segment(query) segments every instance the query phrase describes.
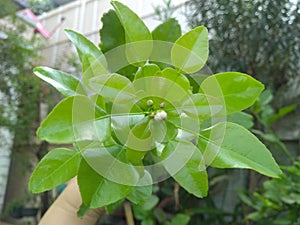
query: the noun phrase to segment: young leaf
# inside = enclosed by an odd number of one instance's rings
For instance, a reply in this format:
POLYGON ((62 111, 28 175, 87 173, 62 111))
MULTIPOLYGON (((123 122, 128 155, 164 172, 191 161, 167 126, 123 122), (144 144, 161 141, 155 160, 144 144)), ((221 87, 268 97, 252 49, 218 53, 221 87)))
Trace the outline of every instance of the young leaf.
POLYGON ((205 163, 213 167, 222 168, 245 168, 254 170, 264 175, 277 178, 282 172, 269 151, 264 144, 257 139, 251 132, 239 125, 232 123, 227 123, 220 123, 206 130, 202 130, 198 143, 199 147, 203 153, 205 159, 205 163), (218 143, 221 139, 222 143, 218 143))
POLYGON ((110 136, 110 118, 106 116, 104 112, 100 108, 95 106, 86 96, 77 95, 69 97, 63 100, 58 104, 53 109, 42 123, 37 131, 37 135, 39 139, 44 140, 55 143, 71 143, 76 141, 91 140, 98 140, 102 141, 106 139, 110 136), (84 131, 90 131, 88 132, 82 132, 84 131))
POLYGON ((101 20, 103 25, 100 31, 101 42, 99 46, 104 54, 105 53, 106 58, 109 70, 109 71, 124 75, 131 80, 132 80, 137 69, 137 67, 130 65, 126 57, 126 47, 124 46, 125 42, 125 32, 123 27, 115 11, 114 10, 110 10, 104 14, 101 20))
POLYGON ((165 99, 173 104, 173 106, 177 105, 177 104, 181 105, 181 102, 189 96, 190 96, 189 86, 189 82, 184 76, 173 69, 167 68, 162 71, 158 71, 154 76, 146 76, 141 79, 137 79, 132 82, 135 88, 138 99, 149 98, 149 96, 154 96, 157 98, 165 99))
MULTIPOLYGON (((201 198, 206 196, 208 191, 208 177, 206 171, 205 165, 202 165, 203 159, 201 152, 197 149, 190 143, 188 142, 183 145, 181 143, 181 149, 176 151, 182 151, 183 147, 187 149, 184 151, 189 151, 190 158, 185 160, 186 161, 182 163, 178 161, 172 162, 177 165, 181 164, 179 171, 174 174, 171 168, 177 168, 171 165, 165 167, 169 171, 172 176, 180 185, 182 187, 188 192, 196 196, 201 198)), ((176 142, 166 144, 165 150, 164 148, 162 157, 165 159, 172 156, 174 153, 174 149, 179 146, 176 146, 176 142)), ((180 153, 183 154, 185 153, 180 153)))
POLYGON ((156 27, 152 32, 152 36, 154 41, 153 44, 153 50, 151 55, 150 60, 155 62, 161 69, 163 69, 171 65, 171 50, 173 45, 172 43, 176 41, 181 35, 181 28, 176 19, 171 18, 165 22, 156 27))
POLYGON ((181 35, 181 28, 177 20, 173 18, 170 19, 156 27, 152 32, 153 41, 154 40, 158 40, 170 42, 175 42, 181 35))
POLYGON ((87 162, 83 159, 82 159, 78 173, 78 183, 80 191, 83 201, 85 205, 91 208, 99 208, 116 202, 126 197, 131 191, 132 187, 119 184, 113 182, 103 177, 91 168, 87 162))
POLYGON ((121 75, 113 73, 114 74, 107 75, 103 75, 97 76, 91 79, 91 85, 90 83, 91 88, 95 91, 101 96, 102 96, 108 100, 112 101, 114 103, 128 103, 128 101, 130 101, 134 99, 135 95, 133 86, 129 79, 121 75))
POLYGON ((86 93, 79 79, 67 73, 60 71, 47 67, 35 67, 33 71, 36 76, 37 76, 51 85, 59 91, 62 95, 67 97, 69 96, 73 96, 79 94, 86 94, 86 93))
POLYGON ((189 116, 193 118, 197 118, 201 120, 204 120, 215 116, 219 114, 222 110, 224 108, 222 103, 219 99, 212 96, 206 95, 199 93, 195 94, 194 94, 187 99, 183 104, 181 110, 189 116))
POLYGON ((185 73, 189 74, 194 73, 200 70, 205 64, 207 60, 209 51, 208 46, 208 31, 204 26, 200 26, 188 32, 182 36, 175 42, 171 52, 171 57, 173 65, 185 73))
POLYGON ((125 37, 127 46, 126 47, 126 53, 128 61, 133 64, 134 63, 144 62, 148 59, 151 54, 152 48, 152 37, 150 32, 147 27, 141 19, 130 9, 126 6, 121 3, 116 1, 112 1, 111 3, 114 8, 119 19, 125 31, 125 37))
POLYGON ((113 10, 109 10, 108 12, 104 14, 101 20, 103 25, 100 31, 100 36, 101 40, 100 47, 103 53, 107 52, 112 49, 116 48, 121 45, 125 44, 125 32, 123 27, 115 11, 113 10))
POLYGON ((260 94, 264 88, 264 85, 250 76, 246 74, 235 72, 226 72, 213 75, 208 77, 201 83, 200 88, 200 92, 214 97, 220 99, 226 107, 226 108, 219 113, 223 114, 231 114, 245 109, 251 106, 257 99, 260 94))
POLYGON ((59 185, 64 183, 72 178, 77 175, 78 170, 81 157, 79 152, 64 148, 58 148, 52 150, 44 156, 35 169, 31 176, 29 184, 29 190, 34 193, 38 193, 50 190, 59 185))
POLYGON ((137 80, 135 79, 143 78, 149 76, 154 76, 159 70, 160 72, 160 68, 155 64, 147 64, 139 68, 135 75, 134 79, 137 80))
POLYGON ((107 63, 104 56, 100 50, 90 41, 84 36, 83 35, 71 30, 65 30, 65 33, 75 46, 77 50, 80 60, 82 64, 82 77, 83 81, 88 88, 89 86, 89 79, 93 77, 98 75, 107 74, 107 63))

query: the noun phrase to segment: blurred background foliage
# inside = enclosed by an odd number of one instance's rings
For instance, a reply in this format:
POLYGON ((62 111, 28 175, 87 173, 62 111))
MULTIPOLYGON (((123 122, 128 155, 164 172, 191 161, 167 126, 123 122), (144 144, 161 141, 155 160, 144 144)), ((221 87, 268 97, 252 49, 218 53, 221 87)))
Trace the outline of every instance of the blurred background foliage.
POLYGON ((286 100, 291 101, 299 100, 299 88, 290 99, 282 99, 282 94, 287 91, 293 86, 300 86, 300 80, 299 76, 300 66, 300 1, 284 0, 238 0, 234 1, 224 0, 211 0, 207 1, 199 0, 191 0, 186 5, 186 16, 189 26, 194 27, 200 25, 205 25, 208 29, 210 33, 210 58, 208 64, 214 73, 224 71, 239 71, 247 73, 262 81, 274 94, 279 107, 286 103, 286 100))

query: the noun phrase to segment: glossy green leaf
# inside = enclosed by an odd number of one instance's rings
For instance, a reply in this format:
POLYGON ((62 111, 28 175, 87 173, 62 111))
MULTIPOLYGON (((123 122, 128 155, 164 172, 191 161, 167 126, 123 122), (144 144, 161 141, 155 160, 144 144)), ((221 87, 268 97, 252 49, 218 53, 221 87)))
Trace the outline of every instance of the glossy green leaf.
POLYGON ((199 140, 199 147, 203 153, 206 164, 207 164, 213 167, 224 168, 245 168, 254 170, 264 175, 272 177, 278 177, 282 172, 269 151, 264 144, 257 139, 251 132, 239 125, 232 123, 220 123, 206 130, 202 131, 199 140))
POLYGON ((88 88, 89 86, 89 79, 95 76, 101 75, 103 74, 107 74, 107 63, 105 58, 101 51, 89 40, 84 36, 81 34, 71 30, 65 30, 65 32, 68 37, 75 46, 77 50, 80 60, 82 64, 82 77, 83 81, 88 88))
POLYGON ((123 199, 119 200, 111 204, 107 205, 106 204, 105 210, 106 208, 106 213, 109 214, 113 212, 120 207, 121 207, 125 200, 126 199, 123 199))
POLYGON ((62 95, 67 97, 69 96, 73 96, 79 94, 86 94, 86 93, 79 79, 67 73, 47 67, 35 67, 33 71, 36 76, 37 76, 51 85, 59 91, 62 95))
POLYGON ((106 13, 105 13, 101 19, 103 25, 101 29, 100 30, 100 36, 101 40, 100 47, 103 53, 107 52, 121 45, 125 44, 125 31, 115 11, 114 10, 110 10, 106 13))
POLYGON ((71 143, 76 141, 91 140, 106 140, 110 135, 110 118, 105 115, 105 113, 85 96, 78 96, 69 97, 63 100, 58 104, 53 109, 42 123, 37 131, 37 135, 39 139, 44 140, 55 143, 71 143))
POLYGON ((253 120, 253 116, 247 113, 243 112, 236 112, 238 113, 231 114, 227 116, 227 121, 229 122, 236 123, 242 126, 247 129, 248 129, 252 128, 254 124, 253 120))
POLYGON ((152 32, 152 33, 153 40, 158 40, 170 42, 175 42, 181 35, 181 28, 177 20, 173 18, 172 18, 157 26, 152 32))
POLYGON ((77 175, 78 170, 81 157, 79 152, 64 148, 58 148, 52 150, 44 156, 35 169, 31 176, 29 184, 29 190, 34 193, 38 193, 53 189, 55 187, 66 182, 72 178, 77 175))
POLYGON ((162 157, 166 160, 168 158, 169 163, 167 163, 165 167, 172 176, 180 185, 182 187, 188 192, 198 197, 206 197, 208 190, 208 177, 206 171, 205 165, 203 163, 203 158, 201 153, 192 143, 188 142, 181 142, 183 143, 173 141, 173 142, 168 143, 163 151, 162 157), (175 169, 180 170, 174 173, 175 169), (173 158, 173 162, 169 161, 173 158), (177 156, 171 156, 177 154, 177 156), (177 151, 177 153, 174 152, 177 151))
POLYGON ((132 84, 129 79, 121 75, 113 73, 114 74, 107 75, 103 75, 97 76, 91 79, 91 85, 90 83, 91 88, 101 96, 102 96, 106 99, 111 101, 115 104, 116 103, 124 103, 128 104, 128 101, 132 101, 135 97, 135 93, 134 88, 132 84))
POLYGON ((99 208, 116 202, 126 197, 131 191, 132 187, 119 184, 113 182, 103 177, 92 169, 87 162, 83 159, 80 164, 80 167, 78 173, 78 182, 79 188, 84 204, 92 208, 99 208))
POLYGON ((139 68, 135 75, 134 79, 137 80, 135 79, 143 78, 149 76, 154 76, 159 70, 160 72, 160 68, 155 64, 147 64, 139 68))
POLYGON ((178 130, 176 126, 168 120, 162 121, 151 120, 149 124, 153 139, 157 142, 161 143, 162 142, 167 142, 171 140, 175 139, 178 133, 178 130))
POLYGON ((127 58, 130 63, 135 63, 144 62, 148 59, 151 54, 152 48, 152 37, 150 32, 147 27, 141 19, 130 9, 126 6, 121 3, 116 1, 112 1, 111 3, 114 8, 119 19, 125 31, 125 37, 127 46, 126 47, 126 52, 127 58))
POLYGON ((196 94, 194 94, 187 99, 183 104, 183 105, 180 109, 189 116, 193 118, 197 118, 201 120, 207 119, 215 116, 221 113, 223 109, 224 108, 220 99, 207 95, 199 93, 196 94))
POLYGON ((152 180, 151 175, 147 172, 145 172, 144 175, 145 176, 140 179, 144 179, 145 183, 147 183, 151 185, 141 186, 135 186, 127 197, 128 200, 135 204, 142 204, 146 202, 150 197, 152 193, 152 187, 151 181, 152 183, 152 180))
POLYGON ((171 65, 171 50, 173 45, 172 43, 176 41, 181 35, 181 28, 176 19, 171 18, 165 22, 156 27, 152 32, 152 36, 154 41, 153 44, 153 49, 150 60, 155 62, 159 67, 163 69, 171 65))
POLYGON ((135 218, 142 220, 146 219, 152 213, 154 208, 159 202, 159 198, 155 195, 151 195, 149 199, 145 202, 143 204, 135 205, 134 204, 132 205, 135 218))
POLYGON ((246 74, 235 72, 226 72, 213 75, 208 77, 201 83, 200 88, 200 92, 204 94, 212 96, 219 99, 227 107, 221 112, 226 112, 226 114, 234 113, 245 109, 254 104, 260 94, 264 88, 264 85, 250 76, 246 74))
POLYGON ((126 57, 126 47, 124 46, 125 42, 125 32, 123 27, 115 11, 114 10, 110 10, 102 16, 102 22, 103 25, 100 31, 100 35, 101 41, 100 45, 99 45, 101 49, 105 54, 108 66, 110 72, 116 72, 123 75, 132 80, 137 69, 137 67, 130 65, 126 57))
POLYGON ((116 183, 127 185, 134 186, 139 183, 140 179, 141 179, 139 171, 132 165, 128 161, 126 156, 125 147, 117 144, 108 140, 105 144, 101 142, 95 141, 96 142, 91 142, 87 145, 81 145, 80 142, 77 146, 82 153, 82 155, 91 167, 102 176, 116 183), (112 143, 106 143, 110 141, 112 143))
POLYGON ((209 51, 208 46, 208 31, 204 26, 200 26, 188 32, 182 36, 175 42, 171 52, 171 57, 173 65, 185 73, 189 74, 194 73, 200 70, 205 64, 207 60, 209 51))
MULTIPOLYGON (((169 102, 175 107, 182 104, 182 101, 191 95, 189 88, 189 81, 180 73, 171 68, 167 68, 162 71, 158 71, 154 76, 148 75, 148 74, 141 79, 137 79, 132 82, 135 88, 137 97, 138 99, 142 99, 149 98, 149 96, 155 96, 153 97, 164 99, 169 102)), ((166 106, 169 107, 171 106, 166 106)))
POLYGON ((135 165, 140 165, 143 158, 147 153, 147 152, 155 147, 153 137, 150 128, 149 123, 149 119, 145 118, 134 126, 129 132, 127 135, 126 150, 126 154, 129 161, 131 162, 135 165))
POLYGON ((83 218, 88 212, 90 212, 91 209, 83 203, 82 203, 78 211, 77 210, 77 215, 79 218, 83 218))

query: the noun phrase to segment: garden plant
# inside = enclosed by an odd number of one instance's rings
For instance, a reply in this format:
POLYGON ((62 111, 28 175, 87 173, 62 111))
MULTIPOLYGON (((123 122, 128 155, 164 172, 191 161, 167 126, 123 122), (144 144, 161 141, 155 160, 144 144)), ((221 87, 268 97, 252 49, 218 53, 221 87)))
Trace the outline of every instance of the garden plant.
MULTIPOLYGON (((34 194, 52 189, 76 176, 83 202, 78 216, 82 216, 90 209, 105 207, 109 213, 124 201, 128 201, 137 209, 153 201, 153 185, 170 178, 189 193, 200 198, 205 197, 208 193, 208 182, 207 167, 226 168, 244 168, 254 170, 264 175, 275 178, 280 176, 281 171, 268 149, 249 131, 239 124, 227 121, 227 115, 232 116, 253 105, 263 90, 264 85, 247 74, 236 72, 225 72, 211 75, 205 74, 208 70, 206 64, 209 52, 208 31, 204 26, 199 26, 183 34, 177 20, 170 19, 158 26, 151 33, 144 23, 131 9, 119 2, 111 1, 113 9, 102 17, 103 26, 100 32, 101 41, 99 48, 81 34, 71 30, 66 30, 66 34, 76 48, 82 65, 82 75, 81 79, 61 71, 46 67, 35 67, 34 74, 54 87, 65 97, 53 109, 41 124, 37 132, 38 139, 57 144, 72 144, 73 149, 62 147, 51 150, 39 163, 31 176, 29 188, 34 194), (201 75, 201 79, 192 79, 195 74, 201 75)), ((173 219, 180 221, 180 215, 173 219)), ((152 220, 147 224, 155 224, 152 220)), ((141 214, 140 219, 145 219, 141 214)))

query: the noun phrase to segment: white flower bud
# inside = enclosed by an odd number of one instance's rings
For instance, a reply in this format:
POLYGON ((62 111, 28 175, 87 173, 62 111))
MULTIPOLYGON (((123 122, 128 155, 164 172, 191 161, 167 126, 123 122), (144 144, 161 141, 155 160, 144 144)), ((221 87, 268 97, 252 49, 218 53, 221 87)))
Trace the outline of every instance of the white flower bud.
POLYGON ((158 121, 162 121, 166 119, 167 118, 167 114, 164 110, 161 110, 157 111, 154 117, 155 120, 158 121))
POLYGON ((165 102, 161 102, 159 106, 162 108, 164 108, 166 106, 165 102))
POLYGON ((149 99, 147 102, 148 107, 149 106, 152 106, 153 104, 153 100, 149 99))

